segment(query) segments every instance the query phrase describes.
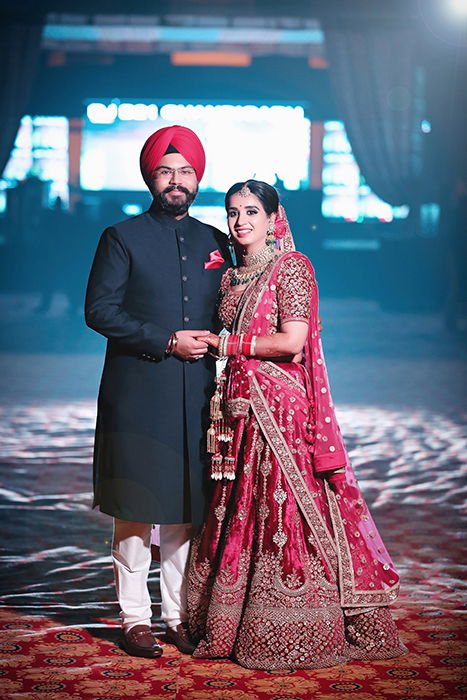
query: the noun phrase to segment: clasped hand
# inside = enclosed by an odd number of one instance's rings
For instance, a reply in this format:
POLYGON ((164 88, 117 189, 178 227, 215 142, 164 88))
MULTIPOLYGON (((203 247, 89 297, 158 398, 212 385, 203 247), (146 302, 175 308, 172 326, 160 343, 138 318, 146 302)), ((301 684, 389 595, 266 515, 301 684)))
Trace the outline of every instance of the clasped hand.
POLYGON ((177 344, 172 354, 185 361, 194 361, 202 358, 208 351, 210 346, 217 348, 219 341, 219 336, 205 330, 181 330, 176 332, 177 344))
MULTIPOLYGON (((177 342, 176 347, 172 354, 185 361, 195 361, 201 359, 209 350, 209 346, 217 350, 219 345, 219 336, 207 330, 182 330, 176 332, 177 342)), ((319 324, 318 326, 320 333, 322 330, 322 320, 318 319, 319 324)))

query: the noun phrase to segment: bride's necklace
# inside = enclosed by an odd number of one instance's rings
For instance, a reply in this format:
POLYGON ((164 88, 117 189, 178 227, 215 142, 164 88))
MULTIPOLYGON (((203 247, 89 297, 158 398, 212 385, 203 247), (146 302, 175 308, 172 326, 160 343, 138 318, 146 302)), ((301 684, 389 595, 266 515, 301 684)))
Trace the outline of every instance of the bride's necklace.
POLYGON ((270 245, 266 245, 256 253, 243 256, 242 263, 238 268, 232 268, 230 271, 230 282, 231 286, 242 285, 247 284, 260 276, 276 255, 274 248, 270 245))

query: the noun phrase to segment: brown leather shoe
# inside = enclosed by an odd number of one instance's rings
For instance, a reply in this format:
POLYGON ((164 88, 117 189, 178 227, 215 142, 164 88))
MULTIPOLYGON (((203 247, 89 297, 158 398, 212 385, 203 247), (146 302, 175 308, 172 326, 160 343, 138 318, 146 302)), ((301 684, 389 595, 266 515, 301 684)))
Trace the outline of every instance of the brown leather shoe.
POLYGON ((141 657, 152 658, 160 657, 163 653, 163 649, 158 643, 151 629, 148 625, 136 625, 127 631, 123 631, 121 644, 123 648, 129 655, 141 657))
POLYGON ((190 637, 187 623, 183 622, 172 628, 167 628, 166 634, 166 638, 169 643, 174 644, 181 653, 191 655, 197 646, 192 642, 190 637))

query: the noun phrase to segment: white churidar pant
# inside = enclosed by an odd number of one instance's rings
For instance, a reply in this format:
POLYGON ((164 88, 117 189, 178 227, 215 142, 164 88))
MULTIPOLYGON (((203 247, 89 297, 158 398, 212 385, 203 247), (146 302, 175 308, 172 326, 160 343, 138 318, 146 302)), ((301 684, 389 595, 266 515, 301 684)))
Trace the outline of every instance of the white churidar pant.
MULTIPOLYGON (((117 597, 120 605, 120 613, 123 629, 128 630, 137 624, 151 625, 151 600, 147 586, 147 582, 151 561, 151 524, 125 521, 115 518, 112 549, 117 597)), ((160 529, 160 583, 162 602, 161 616, 169 627, 174 627, 187 619, 186 606, 186 589, 185 572, 193 530, 191 524, 161 524, 160 529)))

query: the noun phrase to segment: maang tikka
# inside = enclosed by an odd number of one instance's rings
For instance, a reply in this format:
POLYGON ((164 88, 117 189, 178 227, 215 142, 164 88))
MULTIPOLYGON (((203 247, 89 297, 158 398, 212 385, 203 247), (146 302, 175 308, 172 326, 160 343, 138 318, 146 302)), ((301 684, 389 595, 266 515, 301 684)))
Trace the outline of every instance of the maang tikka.
POLYGON ((240 196, 245 197, 249 196, 251 193, 251 191, 247 184, 247 182, 245 182, 242 187, 239 191, 240 196))

